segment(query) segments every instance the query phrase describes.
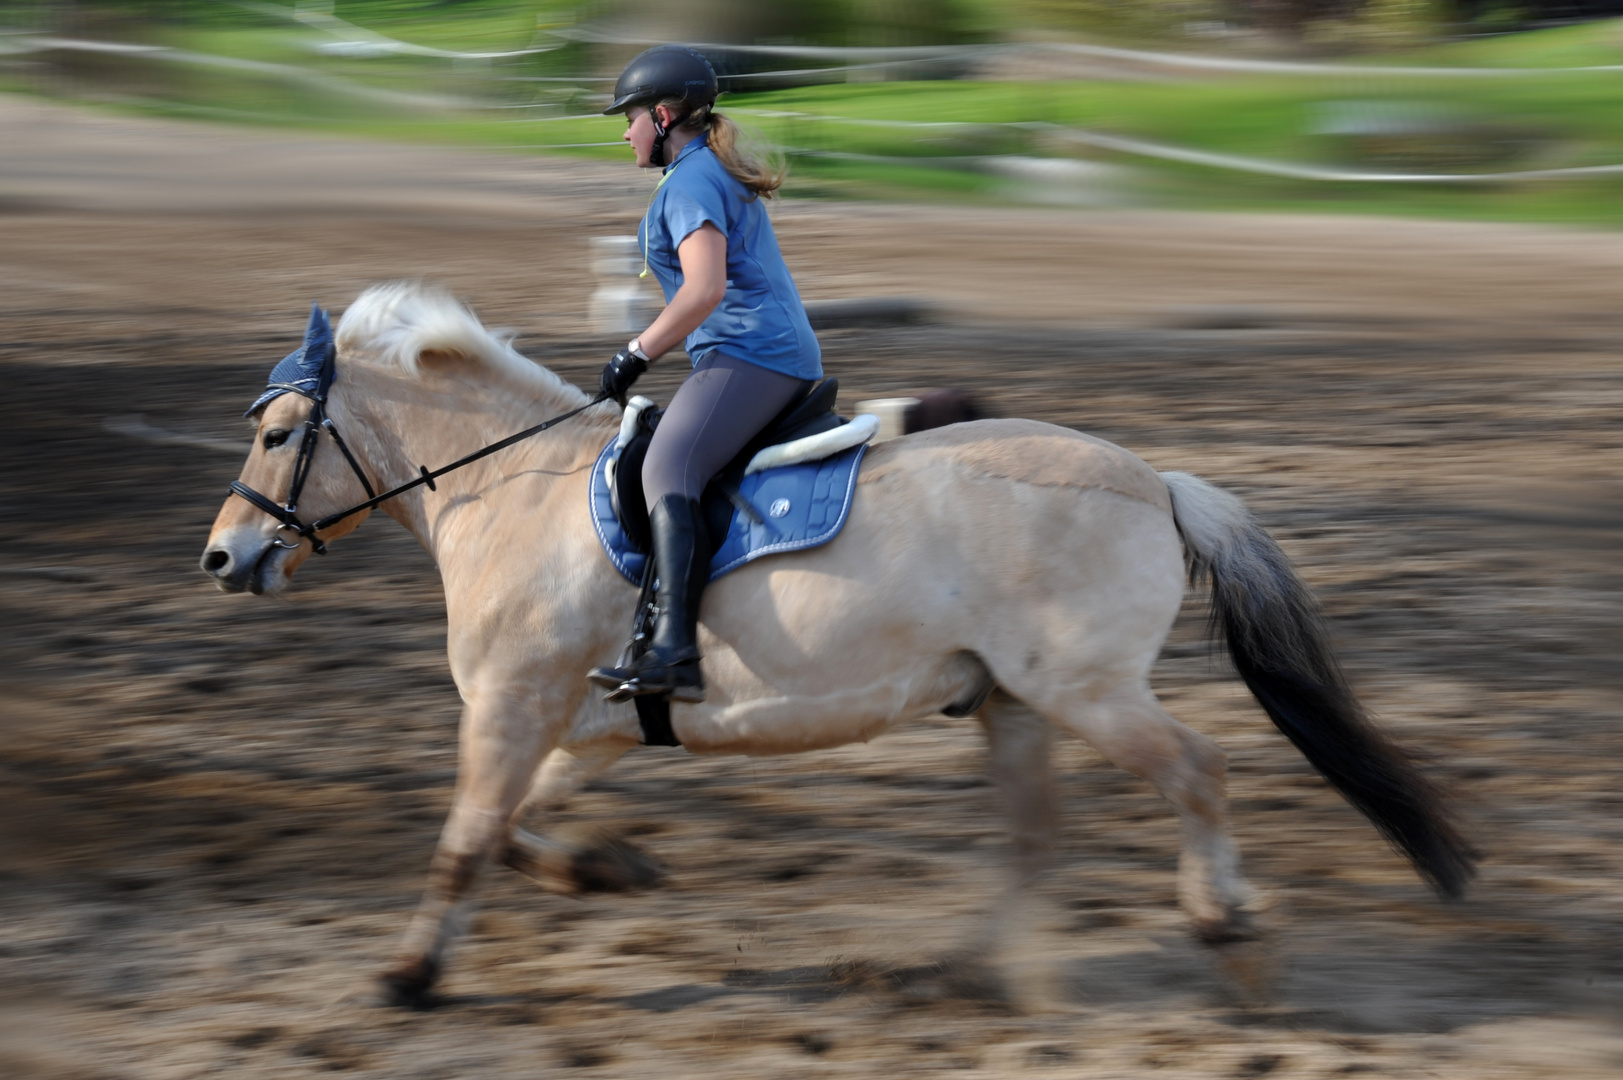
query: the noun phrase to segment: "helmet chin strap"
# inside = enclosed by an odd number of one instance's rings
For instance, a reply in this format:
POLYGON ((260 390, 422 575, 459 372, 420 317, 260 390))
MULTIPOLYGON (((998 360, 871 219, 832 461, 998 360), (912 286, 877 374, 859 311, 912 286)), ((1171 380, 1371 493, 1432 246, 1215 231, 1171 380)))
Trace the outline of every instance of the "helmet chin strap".
POLYGON ((651 159, 655 165, 663 166, 667 164, 665 160, 665 145, 670 131, 669 127, 661 123, 659 116, 658 105, 648 111, 656 134, 651 147, 651 159))
POLYGON ((669 164, 665 159, 665 148, 667 139, 672 129, 697 118, 704 126, 702 130, 708 130, 708 120, 710 109, 709 105, 701 105, 674 119, 668 126, 661 123, 657 107, 649 110, 655 133, 655 138, 652 144, 650 153, 652 163, 663 166, 669 164))

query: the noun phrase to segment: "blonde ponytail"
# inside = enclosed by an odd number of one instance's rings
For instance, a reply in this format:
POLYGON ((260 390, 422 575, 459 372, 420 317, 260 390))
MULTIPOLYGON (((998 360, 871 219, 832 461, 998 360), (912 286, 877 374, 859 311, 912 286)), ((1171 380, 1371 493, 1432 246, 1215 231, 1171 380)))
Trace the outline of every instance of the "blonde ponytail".
POLYGON ((741 128, 733 121, 724 115, 712 113, 710 117, 708 145, 727 171, 758 196, 772 198, 783 182, 787 170, 781 160, 763 159, 746 146, 740 146, 741 128))
MULTIPOLYGON (((772 152, 760 152, 750 145, 751 140, 739 125, 724 115, 713 112, 709 106, 701 106, 680 122, 679 126, 687 130, 708 132, 707 144, 726 171, 758 197, 772 198, 783 183, 787 170, 780 157, 772 152)), ((670 106, 680 104, 680 99, 672 99, 670 106)))

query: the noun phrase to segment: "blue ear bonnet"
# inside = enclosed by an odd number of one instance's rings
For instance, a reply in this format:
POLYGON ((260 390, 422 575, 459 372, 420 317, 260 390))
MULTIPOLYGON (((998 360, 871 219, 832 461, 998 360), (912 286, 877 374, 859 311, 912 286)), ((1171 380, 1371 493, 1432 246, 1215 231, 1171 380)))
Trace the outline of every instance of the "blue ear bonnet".
POLYGON ((313 303, 302 346, 282 359, 271 371, 266 389, 254 402, 244 415, 251 417, 269 402, 285 393, 294 392, 318 402, 324 402, 334 374, 335 345, 328 315, 313 303))

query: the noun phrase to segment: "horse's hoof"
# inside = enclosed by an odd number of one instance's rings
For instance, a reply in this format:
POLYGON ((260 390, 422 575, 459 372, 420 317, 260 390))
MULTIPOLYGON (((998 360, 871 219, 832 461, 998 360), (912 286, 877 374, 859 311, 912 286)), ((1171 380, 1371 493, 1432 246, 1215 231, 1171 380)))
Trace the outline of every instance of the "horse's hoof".
POLYGON ((1280 955, 1273 942, 1264 937, 1224 944, 1212 949, 1210 954, 1225 986, 1226 995, 1243 1008, 1261 1008, 1270 1004, 1280 972, 1280 955))
POLYGON ((1271 1002, 1280 969, 1280 957, 1264 916, 1272 906, 1272 896, 1258 894, 1242 906, 1231 907, 1225 918, 1207 921, 1195 920, 1194 929, 1197 937, 1209 947, 1208 952, 1224 987, 1224 996, 1240 1007, 1250 1009, 1265 1007, 1271 1002))
POLYGON ((665 877, 665 870, 659 863, 632 845, 602 830, 591 828, 565 828, 543 838, 517 829, 501 860, 505 865, 526 875, 549 891, 570 895, 588 892, 620 892, 655 886, 665 877))
POLYGON ((999 967, 972 953, 941 958, 935 962, 917 966, 880 968, 849 962, 835 965, 830 972, 836 982, 854 985, 870 984, 897 994, 904 1000, 919 1003, 962 1001, 1012 1008, 1009 984, 999 967))
POLYGON ((1264 932, 1255 919, 1243 912, 1238 912, 1225 919, 1196 920, 1192 928, 1195 936, 1203 944, 1210 946, 1224 946, 1255 941, 1263 937, 1264 932))
POLYGON ((595 832, 576 841, 576 849, 570 861, 569 874, 579 892, 612 892, 629 891, 656 886, 665 876, 665 870, 660 864, 633 845, 608 833, 595 832))
POLYGON ((439 965, 425 957, 402 961, 381 975, 378 983, 381 1005, 420 1010, 431 1008, 436 1002, 432 989, 439 975, 439 965))

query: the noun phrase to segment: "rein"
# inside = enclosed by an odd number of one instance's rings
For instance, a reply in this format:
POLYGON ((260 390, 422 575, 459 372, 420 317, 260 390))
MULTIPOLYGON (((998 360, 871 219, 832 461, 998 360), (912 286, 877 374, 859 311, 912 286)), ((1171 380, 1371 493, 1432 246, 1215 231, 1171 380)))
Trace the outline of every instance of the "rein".
POLYGON ((378 495, 325 410, 327 393, 335 375, 335 351, 328 353, 314 392, 292 383, 273 384, 273 388, 300 394, 312 402, 311 411, 304 424, 288 498, 284 506, 238 480, 231 482, 227 495, 236 495, 280 521, 273 544, 290 550, 307 538, 316 554, 326 554, 326 546, 316 534, 361 511, 372 509, 386 501, 424 484, 433 492, 437 478, 547 430, 606 400, 602 393, 578 407, 502 439, 432 471, 421 465, 415 478, 378 495), (316 441, 321 431, 327 431, 370 498, 348 508, 305 525, 297 516, 297 504, 311 467, 316 441), (294 534, 291 543, 282 535, 285 531, 294 534))

